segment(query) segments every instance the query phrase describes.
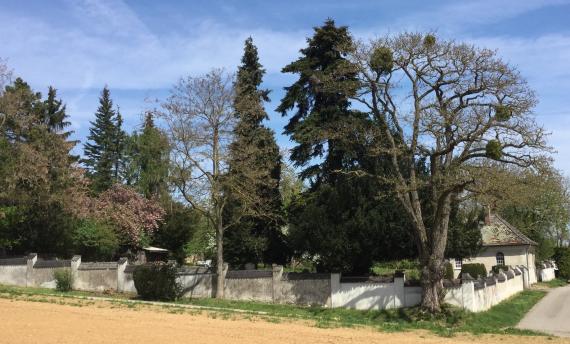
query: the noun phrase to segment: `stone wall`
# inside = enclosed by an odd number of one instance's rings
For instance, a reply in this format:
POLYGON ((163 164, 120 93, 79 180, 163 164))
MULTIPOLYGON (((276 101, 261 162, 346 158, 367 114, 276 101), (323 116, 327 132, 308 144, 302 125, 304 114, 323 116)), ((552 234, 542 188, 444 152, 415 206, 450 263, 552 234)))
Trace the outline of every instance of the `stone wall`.
MULTIPOLYGON (((379 280, 364 278, 341 278, 341 274, 303 273, 284 273, 282 266, 274 266, 272 270, 253 270, 227 271, 227 265, 224 270, 225 286, 224 291, 226 299, 286 304, 313 305, 328 307, 340 307, 364 310, 374 310, 410 307, 420 304, 422 291, 419 286, 407 286, 405 274, 396 274, 393 279, 379 280)), ((131 293, 136 293, 133 276, 136 265, 129 265, 125 257, 116 262, 82 262, 80 256, 74 256, 72 260, 54 260, 50 261, 38 260, 37 255, 33 254, 27 257, 4 260, 0 259, 0 284, 55 288, 54 272, 58 270, 70 270, 74 280, 74 289, 90 291, 103 291, 110 290, 131 293)), ((446 285, 445 302, 476 312, 486 310, 509 297, 529 287, 531 283, 530 272, 524 267, 519 267, 483 280, 474 280, 465 276, 460 283, 453 283, 446 285)), ((215 297, 216 275, 204 268, 182 267, 178 269, 177 279, 183 290, 183 297, 202 298, 215 297)), ((544 267, 544 277, 554 268, 544 267)))
POLYGON ((538 269, 538 275, 539 281, 545 282, 550 281, 555 279, 555 269, 556 269, 554 264, 550 262, 541 263, 538 269))
POLYGON ((476 280, 467 274, 464 275, 459 285, 448 285, 446 289, 445 302, 468 310, 474 312, 479 312, 484 311, 525 289, 525 282, 528 278, 529 271, 524 267, 518 267, 514 269, 510 269, 506 273, 500 272, 485 279, 476 280))

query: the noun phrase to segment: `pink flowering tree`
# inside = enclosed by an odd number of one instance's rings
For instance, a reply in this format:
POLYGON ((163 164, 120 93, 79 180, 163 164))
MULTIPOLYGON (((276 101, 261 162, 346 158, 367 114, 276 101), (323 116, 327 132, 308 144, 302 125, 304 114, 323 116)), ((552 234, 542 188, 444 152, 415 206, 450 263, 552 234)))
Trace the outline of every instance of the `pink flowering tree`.
POLYGON ((109 189, 101 194, 94 202, 92 209, 93 215, 97 218, 104 220, 114 226, 120 239, 123 243, 133 247, 141 247, 145 242, 158 228, 165 214, 165 212, 157 202, 147 199, 143 196, 131 188, 119 184, 115 184, 109 189))

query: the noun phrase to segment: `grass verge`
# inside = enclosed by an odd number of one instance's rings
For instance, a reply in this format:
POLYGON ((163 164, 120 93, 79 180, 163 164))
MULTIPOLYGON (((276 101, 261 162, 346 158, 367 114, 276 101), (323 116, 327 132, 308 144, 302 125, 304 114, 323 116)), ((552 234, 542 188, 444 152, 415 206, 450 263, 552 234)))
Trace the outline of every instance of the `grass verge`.
MULTIPOLYGON (((442 336, 452 336, 457 333, 465 332, 475 334, 507 334, 538 335, 535 332, 513 328, 524 316, 547 292, 539 290, 528 290, 520 293, 485 312, 471 313, 452 307, 445 307, 443 312, 435 316, 423 313, 418 308, 396 309, 398 310, 362 311, 339 308, 305 307, 270 304, 257 302, 210 299, 183 299, 173 303, 155 303, 155 309, 161 309, 173 313, 187 313, 206 312, 208 316, 225 318, 230 314, 235 317, 248 319, 253 316, 272 322, 279 322, 289 320, 305 320, 317 327, 370 327, 383 331, 427 330, 442 336), (201 310, 181 308, 186 305, 208 307, 201 310), (250 313, 237 314, 238 311, 250 313)), ((40 302, 50 302, 60 304, 57 298, 76 298, 101 296, 116 299, 111 304, 115 307, 125 307, 137 309, 138 302, 129 301, 129 295, 92 293, 79 291, 57 292, 51 289, 0 286, 0 297, 30 301, 34 301, 33 296, 39 297, 40 302)))
POLYGON ((549 288, 554 288, 561 287, 569 285, 568 284, 567 280, 561 278, 557 278, 547 282, 541 282, 536 285, 539 286, 545 287, 549 288))

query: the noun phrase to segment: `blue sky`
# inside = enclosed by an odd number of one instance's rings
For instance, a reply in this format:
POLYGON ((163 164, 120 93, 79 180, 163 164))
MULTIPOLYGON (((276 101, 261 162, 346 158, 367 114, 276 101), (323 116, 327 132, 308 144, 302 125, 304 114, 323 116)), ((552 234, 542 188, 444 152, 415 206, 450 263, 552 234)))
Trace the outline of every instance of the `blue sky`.
POLYGON ((526 1, 522 0, 442 1, 246 1, 163 1, 149 0, 127 1, 69 0, 35 1, 1 0, 0 5, 0 57, 8 60, 8 64, 36 90, 45 92, 49 85, 54 85, 67 105, 76 139, 84 140, 97 105, 100 89, 107 84, 125 119, 126 128, 130 131, 140 125, 142 112, 150 106, 147 99, 164 99, 171 85, 183 76, 202 74, 214 67, 224 67, 231 71, 235 70, 240 58, 244 39, 251 35, 259 49, 261 62, 267 70, 264 87, 272 89, 272 102, 266 105, 270 118, 268 125, 276 131, 280 146, 288 147, 292 144, 281 133, 286 120, 273 111, 283 94, 282 88, 293 81, 294 77, 279 73, 282 67, 296 58, 313 26, 319 25, 329 16, 340 24, 349 26, 354 36, 364 39, 402 31, 436 31, 438 35, 498 50, 500 55, 518 68, 538 94, 541 103, 536 107, 537 120, 552 133, 550 143, 557 151, 554 165, 570 176, 570 107, 567 101, 570 93, 570 0, 526 1))

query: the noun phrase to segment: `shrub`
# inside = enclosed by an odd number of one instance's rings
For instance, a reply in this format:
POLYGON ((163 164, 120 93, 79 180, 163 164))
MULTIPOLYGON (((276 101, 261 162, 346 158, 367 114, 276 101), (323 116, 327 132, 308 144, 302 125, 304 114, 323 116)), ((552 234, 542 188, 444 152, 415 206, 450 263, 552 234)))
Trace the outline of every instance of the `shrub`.
POLYGON ((404 270, 406 275, 406 280, 420 280, 421 274, 421 268, 418 261, 414 260, 403 259, 396 261, 388 261, 375 263, 370 270, 372 274, 380 276, 390 275, 394 274, 396 270, 404 270))
POLYGON ((500 271, 507 272, 509 267, 505 265, 496 265, 492 267, 492 271, 494 274, 498 274, 499 272, 500 271))
POLYGON ((570 248, 566 247, 560 247, 555 249, 554 259, 559 270, 558 273, 560 278, 570 279, 570 248))
POLYGON ((115 232, 112 227, 104 223, 89 219, 83 220, 73 233, 73 240, 76 252, 82 255, 83 259, 88 260, 109 260, 113 258, 119 246, 118 239, 115 232))
POLYGON ((143 299, 148 300, 172 301, 177 299, 181 295, 182 291, 180 284, 176 281, 176 268, 174 264, 161 262, 154 262, 143 265, 137 266, 134 271, 133 276, 135 287, 139 296, 143 299))
POLYGON ((60 291, 61 292, 67 292, 72 290, 72 285, 73 281, 71 271, 66 269, 64 270, 55 270, 54 273, 54 278, 56 281, 56 290, 60 291))
POLYGON ((469 264, 464 264, 462 265, 461 274, 468 273, 474 278, 485 277, 487 277, 487 272, 484 264, 478 263, 471 263, 469 264))
POLYGON ((453 266, 450 262, 446 262, 445 265, 445 271, 444 278, 448 280, 450 280, 454 279, 454 270, 453 266))

